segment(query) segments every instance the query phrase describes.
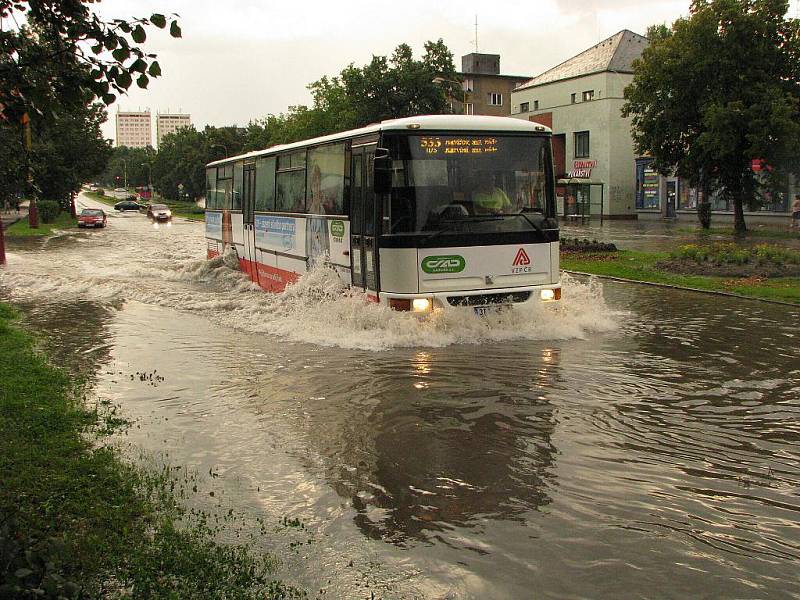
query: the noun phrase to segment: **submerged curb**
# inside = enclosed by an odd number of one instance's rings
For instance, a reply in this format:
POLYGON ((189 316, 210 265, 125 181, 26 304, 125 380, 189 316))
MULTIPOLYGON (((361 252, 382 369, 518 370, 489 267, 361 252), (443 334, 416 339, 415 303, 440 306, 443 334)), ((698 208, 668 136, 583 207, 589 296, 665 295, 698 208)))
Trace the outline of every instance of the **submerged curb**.
POLYGON ((715 290, 711 290, 654 282, 630 279, 607 275, 602 275, 579 271, 568 270, 564 269, 563 272, 573 275, 590 276, 613 281, 645 285, 665 288, 682 290, 748 300, 751 300, 797 308, 800 308, 800 304, 778 300, 768 299, 715 290))

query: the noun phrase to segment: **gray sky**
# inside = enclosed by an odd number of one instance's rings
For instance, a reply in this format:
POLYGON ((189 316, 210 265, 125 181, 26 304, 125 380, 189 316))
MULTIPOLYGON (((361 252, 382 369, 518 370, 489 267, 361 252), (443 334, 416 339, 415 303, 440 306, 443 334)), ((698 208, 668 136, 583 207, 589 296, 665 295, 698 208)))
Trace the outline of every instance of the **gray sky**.
POLYGON ((536 75, 624 28, 643 34, 648 24, 668 22, 688 13, 690 0, 480 0, 326 1, 282 2, 262 0, 106 0, 96 7, 103 19, 148 16, 153 12, 178 12, 184 38, 172 39, 163 31, 151 30, 145 47, 158 54, 163 76, 151 82, 148 91, 135 88, 110 108, 110 118, 104 129, 107 137, 114 138, 113 112, 149 107, 152 112, 182 111, 190 113, 195 126, 239 124, 285 110, 288 105, 311 103, 306 85, 324 75, 334 75, 351 62, 361 66, 375 54, 390 54, 395 46, 406 41, 419 56, 425 40, 443 38, 460 69, 460 56, 474 50, 474 20, 477 13, 479 51, 501 54, 501 73, 536 75))

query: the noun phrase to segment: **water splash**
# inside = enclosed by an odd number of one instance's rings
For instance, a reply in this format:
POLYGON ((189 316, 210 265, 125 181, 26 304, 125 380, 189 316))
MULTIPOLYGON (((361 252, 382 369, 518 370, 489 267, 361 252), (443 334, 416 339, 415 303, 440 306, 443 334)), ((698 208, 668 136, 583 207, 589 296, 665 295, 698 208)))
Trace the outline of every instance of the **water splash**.
POLYGON ((175 249, 135 264, 95 268, 92 275, 64 270, 49 273, 43 278, 40 273, 10 270, 0 275, 0 282, 13 298, 34 298, 38 301, 71 298, 107 302, 130 300, 201 314, 213 322, 245 331, 273 335, 292 341, 375 351, 399 347, 434 347, 525 339, 535 340, 580 339, 617 328, 618 316, 605 305, 601 283, 591 279, 585 284, 565 274, 562 279, 563 293, 561 302, 533 305, 480 318, 468 306, 436 312, 426 319, 391 310, 386 305, 367 302, 365 295, 347 290, 335 270, 317 266, 280 294, 265 293, 239 271, 237 258, 234 252, 208 260, 187 260, 175 249))

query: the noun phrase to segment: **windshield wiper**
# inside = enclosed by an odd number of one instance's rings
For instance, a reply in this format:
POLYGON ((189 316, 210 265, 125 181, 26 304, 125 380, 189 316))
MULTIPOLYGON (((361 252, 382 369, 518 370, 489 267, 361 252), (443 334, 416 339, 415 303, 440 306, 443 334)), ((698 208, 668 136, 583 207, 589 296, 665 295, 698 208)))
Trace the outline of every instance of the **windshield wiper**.
POLYGON ((466 222, 470 223, 477 222, 486 222, 504 219, 502 215, 474 215, 456 219, 450 220, 449 225, 432 232, 423 239, 424 242, 448 231, 452 231, 456 224, 466 222))
POLYGON ((513 216, 521 216, 535 229, 541 234, 544 235, 544 229, 537 223, 527 216, 523 208, 519 213, 513 213, 513 216))

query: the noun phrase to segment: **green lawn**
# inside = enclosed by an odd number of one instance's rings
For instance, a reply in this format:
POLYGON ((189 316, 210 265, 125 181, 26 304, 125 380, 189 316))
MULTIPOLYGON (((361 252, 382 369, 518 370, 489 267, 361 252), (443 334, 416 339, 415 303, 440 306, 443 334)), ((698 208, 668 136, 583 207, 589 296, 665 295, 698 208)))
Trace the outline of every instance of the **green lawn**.
POLYGON ((210 515, 193 518, 175 498, 187 491, 173 467, 149 470, 133 467, 121 459, 117 451, 99 442, 104 434, 125 423, 107 409, 89 409, 82 404, 82 383, 73 375, 50 365, 36 349, 33 338, 15 325, 16 313, 6 304, 0 303, 0 512, 0 598, 89 598, 114 597, 163 598, 302 598, 299 592, 271 578, 274 559, 252 552, 247 545, 223 545, 213 540, 223 530, 210 527, 210 515))
POLYGON ((620 251, 615 253, 589 254, 576 255, 568 254, 561 254, 561 266, 564 270, 588 273, 637 281, 657 283, 704 290, 734 293, 750 297, 790 302, 800 304, 800 278, 777 278, 758 280, 753 278, 743 279, 736 279, 712 276, 687 275, 664 272, 655 268, 655 263, 668 257, 668 253, 661 252, 620 251))
POLYGON ((69 215, 69 211, 62 211, 56 219, 54 223, 42 223, 40 214, 39 227, 35 229, 31 229, 28 225, 28 217, 24 218, 10 226, 4 233, 9 237, 33 237, 48 236, 53 234, 54 230, 61 230, 77 228, 77 220, 69 215))

